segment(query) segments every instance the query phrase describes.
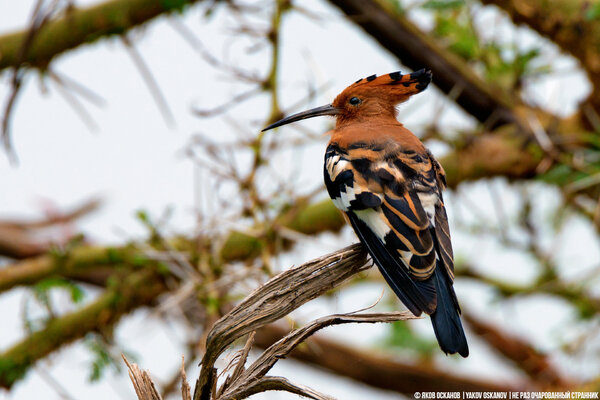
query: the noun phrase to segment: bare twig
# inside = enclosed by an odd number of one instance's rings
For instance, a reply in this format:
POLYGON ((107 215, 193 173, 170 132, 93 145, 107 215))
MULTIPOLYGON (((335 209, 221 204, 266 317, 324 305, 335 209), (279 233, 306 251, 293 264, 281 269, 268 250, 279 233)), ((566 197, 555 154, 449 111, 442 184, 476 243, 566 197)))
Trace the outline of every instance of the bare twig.
POLYGON ((138 69, 152 96, 160 112, 168 127, 174 126, 175 121, 172 113, 164 96, 161 91, 159 86, 152 73, 135 47, 127 37, 126 35, 120 36, 120 38, 127 52, 138 69))
POLYGON ((185 371, 185 364, 184 359, 182 356, 181 377, 182 385, 181 389, 182 393, 182 400, 191 400, 191 389, 187 381, 187 377, 185 371))
POLYGON ((250 89, 232 97, 232 98, 225 103, 219 105, 213 108, 207 109, 203 109, 195 107, 192 111, 196 115, 200 117, 213 117, 217 115, 221 114, 251 98, 252 97, 260 93, 261 91, 260 87, 255 87, 250 89))
POLYGON ((53 82, 55 82, 58 92, 86 126, 90 132, 98 132, 98 126, 90 114, 79 100, 64 86, 64 82, 58 77, 50 72, 50 76, 53 82))
POLYGON ((305 386, 294 384, 282 377, 267 377, 255 382, 250 382, 250 384, 244 392, 240 393, 238 398, 246 398, 254 394, 266 391, 274 390, 285 391, 303 396, 315 400, 334 400, 333 398, 318 392, 305 386))
POLYGON ((13 73, 11 79, 11 91, 4 109, 0 133, 2 138, 4 147, 12 164, 16 164, 17 160, 10 138, 10 121, 16 100, 20 92, 24 73, 24 69, 21 65, 34 39, 40 30, 52 15, 57 5, 57 1, 55 0, 43 12, 43 0, 38 0, 33 11, 29 28, 19 49, 16 58, 17 62, 13 67, 13 73))

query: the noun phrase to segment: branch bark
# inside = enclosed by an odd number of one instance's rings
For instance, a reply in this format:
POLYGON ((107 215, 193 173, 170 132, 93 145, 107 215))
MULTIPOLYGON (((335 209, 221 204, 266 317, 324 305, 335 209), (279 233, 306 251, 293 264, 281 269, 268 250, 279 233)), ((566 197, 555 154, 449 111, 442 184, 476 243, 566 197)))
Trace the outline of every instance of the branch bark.
POLYGON ((253 331, 266 324, 278 320, 303 304, 321 295, 337 286, 347 279, 370 266, 366 266, 366 253, 360 244, 355 244, 339 251, 309 262, 279 274, 257 289, 227 314, 215 323, 207 336, 206 351, 203 357, 201 370, 194 393, 194 400, 209 400, 215 383, 216 375, 214 364, 223 351, 235 340, 253 331))
MULTIPOLYGON (((102 284, 115 270, 118 265, 130 270, 144 264, 149 259, 143 252, 129 246, 118 248, 83 246, 72 250, 63 257, 47 255, 15 263, 0 269, 0 293, 16 286, 30 285, 49 277, 56 276, 102 284)), ((303 199, 299 199, 294 206, 283 212, 277 220, 277 225, 309 235, 327 231, 337 232, 345 223, 342 216, 330 200, 308 203, 303 199)), ((248 260, 260 256, 264 242, 269 246, 274 245, 274 240, 265 241, 258 237, 239 231, 233 231, 226 237, 219 253, 220 262, 225 263, 242 260, 248 260)), ((176 246, 194 249, 194 239, 182 239, 176 246)), ((293 243, 288 239, 284 244, 289 248, 293 243)), ((207 241, 212 241, 216 238, 208 238, 207 241)))
POLYGON ((186 5, 196 3, 198 0, 178 0, 172 1, 150 0, 111 0, 100 4, 85 8, 68 7, 61 17, 48 21, 36 35, 23 58, 19 60, 19 53, 27 36, 27 30, 6 34, 0 37, 0 71, 10 67, 15 67, 17 62, 22 61, 22 63, 30 66, 44 69, 57 55, 85 44, 94 42, 101 38, 122 34, 135 27, 143 24, 165 13, 181 11, 186 5))
POLYGON ((90 304, 72 313, 51 320, 44 329, 33 333, 19 343, 0 354, 0 388, 10 389, 16 381, 22 378, 28 369, 38 360, 46 356, 60 347, 82 337, 89 332, 100 331, 115 324, 124 315, 141 306, 148 305, 168 289, 153 269, 147 269, 130 275, 124 281, 116 283, 90 304))

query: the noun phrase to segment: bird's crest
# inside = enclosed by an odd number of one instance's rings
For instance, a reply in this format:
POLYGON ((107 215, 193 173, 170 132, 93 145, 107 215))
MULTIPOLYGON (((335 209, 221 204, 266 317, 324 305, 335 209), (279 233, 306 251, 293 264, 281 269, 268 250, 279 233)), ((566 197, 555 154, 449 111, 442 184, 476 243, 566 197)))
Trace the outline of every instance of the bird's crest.
POLYGON ((308 118, 327 115, 336 116, 336 126, 364 117, 380 117, 384 115, 396 116, 395 106, 427 88, 432 79, 432 74, 430 70, 422 69, 405 75, 398 71, 380 76, 372 75, 357 81, 349 86, 340 93, 331 104, 294 114, 280 120, 264 128, 263 131, 308 118))
POLYGON ((412 73, 403 74, 399 71, 379 76, 373 75, 360 79, 349 86, 339 95, 337 100, 347 100, 345 97, 359 95, 377 97, 381 99, 385 99, 392 103, 396 104, 405 101, 411 96, 420 92, 427 88, 432 79, 432 74, 430 70, 422 69, 412 73))
POLYGON ((349 87, 357 87, 362 86, 373 87, 383 85, 401 85, 408 88, 414 85, 416 90, 423 91, 431 81, 432 75, 430 70, 422 69, 409 74, 402 74, 401 71, 397 71, 387 74, 378 76, 374 74, 358 80, 349 87))

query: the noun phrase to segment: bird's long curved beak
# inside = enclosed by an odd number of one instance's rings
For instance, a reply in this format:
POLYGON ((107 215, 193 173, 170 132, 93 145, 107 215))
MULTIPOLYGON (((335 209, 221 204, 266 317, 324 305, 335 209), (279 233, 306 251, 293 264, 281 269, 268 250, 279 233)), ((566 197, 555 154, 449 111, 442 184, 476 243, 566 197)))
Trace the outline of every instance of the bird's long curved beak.
POLYGON ((280 120, 262 129, 262 132, 284 125, 301 120, 314 117, 327 115, 331 116, 333 115, 337 115, 342 111, 334 106, 330 104, 294 114, 280 120))

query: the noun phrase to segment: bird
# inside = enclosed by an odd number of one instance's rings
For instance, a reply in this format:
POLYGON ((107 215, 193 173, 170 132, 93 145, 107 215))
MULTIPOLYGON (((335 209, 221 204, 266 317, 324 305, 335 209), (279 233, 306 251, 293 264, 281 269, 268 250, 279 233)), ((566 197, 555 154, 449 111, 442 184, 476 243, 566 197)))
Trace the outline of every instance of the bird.
POLYGON ((327 190, 336 207, 343 213, 390 287, 405 306, 416 316, 426 313, 430 315, 435 335, 441 349, 446 354, 459 354, 466 358, 470 352, 460 317, 461 311, 454 287, 454 261, 448 221, 442 193, 447 186, 444 169, 420 140, 397 119, 397 105, 406 101, 413 95, 424 91, 432 81, 432 71, 421 69, 404 75, 399 71, 379 76, 373 75, 358 80, 342 91, 330 104, 291 115, 265 127, 262 132, 294 122, 318 116, 335 116, 335 128, 328 132, 330 136, 324 159, 324 179, 327 190))

